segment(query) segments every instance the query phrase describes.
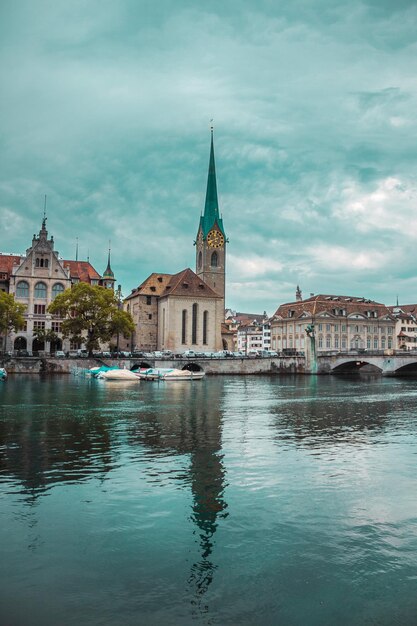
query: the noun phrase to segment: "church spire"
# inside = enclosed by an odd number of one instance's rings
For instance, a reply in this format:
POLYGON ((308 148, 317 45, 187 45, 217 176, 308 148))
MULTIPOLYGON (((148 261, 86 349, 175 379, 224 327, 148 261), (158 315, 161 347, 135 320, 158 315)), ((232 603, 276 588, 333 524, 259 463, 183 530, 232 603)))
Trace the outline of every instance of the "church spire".
POLYGON ((104 287, 114 289, 115 280, 113 270, 112 272, 111 265, 111 253, 110 242, 109 240, 108 261, 107 266, 105 271, 104 272, 102 280, 102 283, 104 287))
POLYGON ((213 126, 211 126, 211 139, 209 165, 204 213, 200 220, 200 225, 205 237, 215 224, 216 224, 225 237, 222 219, 219 214, 219 207, 217 189, 216 173, 214 153, 214 149, 213 126))
POLYGON ((213 134, 213 127, 211 127, 211 141, 209 165, 207 185, 204 214, 204 218, 213 220, 218 217, 219 211, 218 204, 217 187, 215 166, 213 134))
POLYGON ((114 274, 111 268, 111 251, 110 242, 109 240, 108 260, 108 262, 107 267, 103 275, 103 278, 107 278, 114 279, 114 274))

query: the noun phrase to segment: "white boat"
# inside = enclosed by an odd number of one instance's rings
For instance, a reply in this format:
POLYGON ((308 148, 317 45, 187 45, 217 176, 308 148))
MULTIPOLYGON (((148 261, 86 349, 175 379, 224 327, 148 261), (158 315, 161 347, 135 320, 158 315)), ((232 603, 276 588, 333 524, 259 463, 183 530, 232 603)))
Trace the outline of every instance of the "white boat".
POLYGON ((166 381, 195 380, 200 380, 204 377, 205 373, 201 371, 193 371, 187 370, 171 369, 160 375, 160 379, 166 381))
POLYGON ((110 381, 134 381, 139 382, 139 378, 135 374, 129 370, 123 369, 114 369, 106 371, 99 373, 99 378, 110 381))
POLYGON ((205 373, 201 371, 195 372, 187 370, 182 370, 171 368, 143 368, 135 371, 135 375, 142 380, 149 380, 153 381, 158 380, 199 380, 204 377, 205 373))
POLYGON ((0 368, 0 381, 2 380, 6 380, 7 378, 7 370, 6 372, 5 368, 0 368))
POLYGON ((163 370, 162 369, 152 368, 142 368, 134 371, 135 375, 136 376, 140 379, 145 380, 158 380, 160 377, 161 373, 163 370))

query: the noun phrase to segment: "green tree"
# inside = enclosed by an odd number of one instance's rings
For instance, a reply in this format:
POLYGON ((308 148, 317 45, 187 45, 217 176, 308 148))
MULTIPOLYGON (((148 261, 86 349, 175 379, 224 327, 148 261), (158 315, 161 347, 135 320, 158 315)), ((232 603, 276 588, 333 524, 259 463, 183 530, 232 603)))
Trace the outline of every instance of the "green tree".
POLYGON ((17 331, 23 328, 25 323, 24 313, 26 308, 23 304, 16 302, 13 294, 8 294, 0 290, 0 336, 4 336, 4 345, 11 330, 12 331, 17 331))
POLYGON ((78 283, 71 288, 58 295, 48 308, 50 313, 59 315, 62 319, 61 330, 64 337, 70 337, 74 343, 85 342, 87 350, 91 356, 93 350, 99 348, 99 343, 108 341, 118 333, 128 337, 134 330, 134 324, 130 313, 121 310, 116 296, 112 290, 97 286, 92 286, 86 283, 78 283))
POLYGON ((58 341, 60 340, 59 336, 56 332, 51 329, 44 329, 35 329, 33 333, 36 338, 41 342, 49 342, 51 345, 51 347, 55 346, 58 341))

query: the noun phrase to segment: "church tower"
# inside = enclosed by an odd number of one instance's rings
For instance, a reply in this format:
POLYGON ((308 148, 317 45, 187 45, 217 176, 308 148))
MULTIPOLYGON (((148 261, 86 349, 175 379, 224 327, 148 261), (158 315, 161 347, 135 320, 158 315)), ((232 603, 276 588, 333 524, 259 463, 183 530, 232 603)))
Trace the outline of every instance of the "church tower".
POLYGON ((224 310, 225 296, 226 256, 226 245, 228 242, 219 212, 214 154, 213 133, 213 127, 211 130, 211 142, 208 177, 204 212, 200 219, 196 242, 196 274, 216 292, 222 297, 224 310))
POLYGON ((109 245, 108 259, 108 263, 105 271, 104 272, 102 280, 102 285, 106 288, 114 290, 115 283, 115 279, 114 274, 111 268, 110 257, 110 247, 109 245))

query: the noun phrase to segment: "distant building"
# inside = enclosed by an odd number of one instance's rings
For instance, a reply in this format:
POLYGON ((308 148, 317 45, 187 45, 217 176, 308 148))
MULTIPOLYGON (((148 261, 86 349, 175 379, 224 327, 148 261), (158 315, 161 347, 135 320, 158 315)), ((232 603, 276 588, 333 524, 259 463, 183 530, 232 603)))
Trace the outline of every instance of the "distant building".
POLYGON ((252 350, 271 350, 270 331, 270 323, 266 311, 262 314, 254 314, 238 312, 227 309, 225 317, 225 322, 230 332, 234 332, 234 350, 246 353, 252 350))
POLYGON ((389 306, 388 308, 396 321, 395 336, 396 334, 396 346, 398 349, 409 350, 417 350, 417 304, 409 304, 405 305, 389 306))
POLYGON ((307 325, 314 324, 316 351, 380 350, 391 349, 395 347, 395 327, 396 321, 390 310, 383 304, 368 299, 348 296, 326 295, 314 295, 307 299, 281 304, 271 319, 271 345, 273 350, 282 351, 290 350, 305 351, 307 325))
MULTIPOLYGON (((24 329, 16 333, 11 333, 7 339, 6 350, 26 350, 30 353, 36 351, 52 351, 71 348, 69 340, 63 341, 61 333, 61 319, 48 313, 48 307, 55 297, 78 282, 84 282, 94 285, 103 284, 103 279, 88 261, 69 260, 61 259, 58 253, 54 248, 54 238, 48 239, 45 216, 38 236, 34 235, 31 246, 27 249, 25 255, 11 255, 0 252, 0 289, 13 294, 16 300, 27 307, 24 316, 26 321, 24 329), (57 339, 51 344, 37 339, 34 332, 38 330, 53 331, 57 339)), ((110 271, 110 256, 108 267, 110 271)))

